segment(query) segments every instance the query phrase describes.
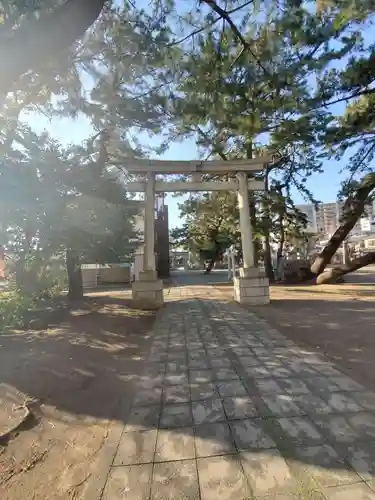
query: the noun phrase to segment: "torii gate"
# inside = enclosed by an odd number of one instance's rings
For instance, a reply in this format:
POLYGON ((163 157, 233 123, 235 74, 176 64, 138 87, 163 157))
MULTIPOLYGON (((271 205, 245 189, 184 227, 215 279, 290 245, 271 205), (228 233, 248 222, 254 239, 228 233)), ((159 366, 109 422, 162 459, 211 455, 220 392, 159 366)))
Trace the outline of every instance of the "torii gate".
POLYGON ((195 161, 169 161, 133 159, 125 166, 128 173, 146 175, 147 180, 126 183, 127 192, 145 192, 144 249, 144 264, 138 280, 133 283, 132 290, 132 297, 137 306, 143 308, 159 308, 164 304, 163 289, 163 283, 157 276, 154 251, 155 237, 155 193, 162 192, 222 191, 231 190, 237 190, 239 210, 241 238, 243 258, 243 266, 240 270, 240 276, 234 278, 234 299, 242 304, 257 305, 269 303, 269 284, 264 272, 258 269, 254 260, 249 204, 249 190, 264 190, 264 182, 257 180, 248 180, 248 172, 255 173, 261 172, 266 164, 272 159, 266 155, 253 159, 225 161, 217 160, 203 162, 195 161), (192 181, 175 181, 165 182, 155 180, 156 174, 192 174, 192 181), (201 181, 201 175, 206 173, 216 175, 235 174, 237 178, 230 181, 201 181))

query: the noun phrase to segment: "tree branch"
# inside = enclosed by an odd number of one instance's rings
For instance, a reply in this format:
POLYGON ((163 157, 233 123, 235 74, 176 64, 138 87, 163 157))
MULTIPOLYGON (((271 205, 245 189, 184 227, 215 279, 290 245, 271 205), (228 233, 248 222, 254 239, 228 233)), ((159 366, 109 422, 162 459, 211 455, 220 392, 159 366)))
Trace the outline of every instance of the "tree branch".
MULTIPOLYGON (((222 17, 220 16, 202 27, 196 29, 184 37, 167 45, 167 47, 171 47, 177 45, 202 32, 216 24, 216 23, 222 19, 222 17)), ((254 0, 248 0, 239 6, 228 11, 227 12, 228 15, 232 14, 238 11, 254 2, 254 0)))
POLYGON ((328 270, 317 277, 316 284, 322 284, 329 283, 336 280, 341 277, 347 274, 355 271, 361 268, 375 263, 375 252, 370 252, 367 254, 352 260, 347 264, 336 266, 333 268, 328 270))
POLYGON ((232 20, 228 12, 223 9, 217 4, 215 0, 199 0, 205 3, 215 12, 223 19, 228 23, 234 35, 237 39, 242 44, 243 48, 247 50, 252 56, 255 60, 259 66, 267 76, 270 76, 268 72, 260 60, 253 51, 250 44, 243 36, 239 30, 236 25, 232 20))
POLYGON ((0 38, 0 64, 1 70, 0 93, 6 95, 20 76, 31 70, 36 70, 53 58, 80 38, 99 16, 107 0, 67 0, 63 5, 52 12, 44 15, 37 19, 29 20, 19 28, 11 32, 10 36, 0 38))

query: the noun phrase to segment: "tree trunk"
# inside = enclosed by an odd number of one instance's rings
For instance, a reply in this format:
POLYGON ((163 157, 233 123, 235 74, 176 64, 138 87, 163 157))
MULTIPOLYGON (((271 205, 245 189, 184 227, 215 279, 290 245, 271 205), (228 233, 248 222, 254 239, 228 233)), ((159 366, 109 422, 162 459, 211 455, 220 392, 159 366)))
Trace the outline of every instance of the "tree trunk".
POLYGON ((319 284, 329 283, 335 281, 339 278, 347 274, 355 271, 361 268, 371 264, 375 264, 375 252, 371 252, 367 254, 352 260, 345 265, 340 265, 326 271, 318 276, 316 281, 318 285, 319 284))
POLYGON ((285 212, 283 211, 279 218, 279 223, 280 239, 277 251, 277 266, 279 265, 279 261, 280 261, 283 255, 285 240, 285 231, 284 224, 283 224, 285 212))
MULTIPOLYGON (((257 229, 256 208, 255 202, 251 195, 249 201, 250 219, 252 230, 252 234, 256 233, 257 229)), ((260 254, 260 250, 259 241, 253 238, 252 245, 253 245, 254 263, 255 267, 258 267, 259 258, 260 254)))
POLYGON ((320 275, 331 261, 332 258, 341 244, 348 235, 364 211, 366 201, 370 193, 375 187, 375 173, 371 173, 365 177, 362 183, 353 196, 349 197, 345 203, 343 211, 343 221, 331 238, 325 247, 315 260, 311 267, 311 271, 316 275, 320 275))
MULTIPOLYGON (((263 217, 264 239, 264 263, 266 275, 268 279, 271 283, 275 282, 275 275, 272 263, 271 251, 270 236, 270 230, 271 224, 270 219, 269 208, 267 202, 263 201, 262 206, 263 210, 262 211, 264 215, 263 217)), ((269 187, 269 171, 268 167, 265 171, 265 193, 268 193, 269 187)))
POLYGON ((18 28, 7 33, 1 41, 0 48, 0 63, 1 69, 0 94, 5 95, 12 89, 12 85, 17 81, 20 76, 31 70, 35 70, 41 67, 80 38, 98 17, 103 8, 106 0, 66 0, 65 3, 50 13, 42 15, 38 19, 28 20, 18 28))
POLYGON ((271 254, 270 239, 268 230, 267 230, 265 235, 264 248, 264 262, 265 270, 267 277, 272 284, 275 280, 274 270, 273 268, 271 254))
POLYGON ((83 288, 82 275, 79 256, 75 251, 71 249, 66 249, 66 262, 68 278, 69 287, 68 296, 70 300, 80 300, 83 296, 83 288))

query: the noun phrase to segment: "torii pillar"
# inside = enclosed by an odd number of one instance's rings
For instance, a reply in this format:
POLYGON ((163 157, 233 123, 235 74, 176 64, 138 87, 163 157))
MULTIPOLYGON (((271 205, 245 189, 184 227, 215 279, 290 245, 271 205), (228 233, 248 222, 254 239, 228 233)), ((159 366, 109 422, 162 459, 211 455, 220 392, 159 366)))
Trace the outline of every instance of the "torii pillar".
POLYGON ((270 303, 269 290, 269 282, 264 271, 260 270, 254 260, 254 255, 249 205, 249 194, 247 172, 240 172, 237 174, 238 182, 238 200, 243 261, 243 266, 240 270, 240 277, 234 277, 234 296, 236 301, 242 304, 251 305, 264 305, 270 303))
POLYGON ((135 307, 142 309, 157 309, 163 306, 164 302, 163 291, 163 281, 157 278, 157 274, 155 260, 155 174, 152 172, 147 174, 147 180, 145 188, 145 205, 144 228, 144 241, 143 264, 143 270, 139 274, 139 279, 132 284, 132 296, 135 307))

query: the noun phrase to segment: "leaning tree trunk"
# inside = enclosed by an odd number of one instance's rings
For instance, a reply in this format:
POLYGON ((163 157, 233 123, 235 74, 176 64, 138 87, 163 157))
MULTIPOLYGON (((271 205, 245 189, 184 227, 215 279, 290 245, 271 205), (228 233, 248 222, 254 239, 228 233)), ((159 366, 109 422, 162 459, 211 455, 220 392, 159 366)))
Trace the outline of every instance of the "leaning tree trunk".
POLYGON ((320 275, 331 261, 334 254, 353 228, 364 211, 366 202, 369 195, 375 187, 375 173, 371 173, 365 177, 362 183, 353 196, 349 197, 345 203, 343 211, 343 221, 331 238, 325 247, 315 260, 311 267, 311 271, 316 275, 320 275))
POLYGON ((73 249, 66 249, 66 264, 67 268, 68 280, 69 287, 68 296, 70 300, 80 300, 83 296, 83 288, 82 275, 79 256, 73 249))
POLYGON ((347 274, 355 271, 361 268, 371 264, 375 264, 375 252, 370 252, 370 253, 352 260, 346 264, 340 265, 330 269, 319 275, 316 280, 317 284, 323 284, 333 282, 339 278, 347 274))

